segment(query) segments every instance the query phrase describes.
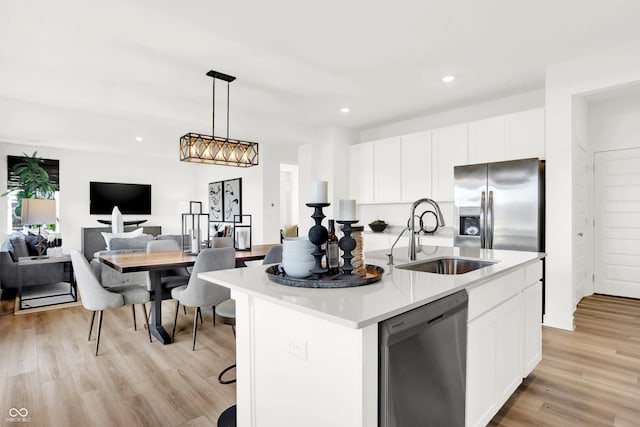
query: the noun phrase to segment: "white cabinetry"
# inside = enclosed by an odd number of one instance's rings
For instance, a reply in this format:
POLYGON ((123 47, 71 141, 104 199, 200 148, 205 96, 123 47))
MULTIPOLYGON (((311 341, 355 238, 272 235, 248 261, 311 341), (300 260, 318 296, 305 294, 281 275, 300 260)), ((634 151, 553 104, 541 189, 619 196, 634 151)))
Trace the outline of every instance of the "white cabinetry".
POLYGON ((540 279, 542 275, 541 261, 508 274, 491 282, 468 290, 469 296, 467 344, 466 423, 466 427, 486 425, 508 399, 522 381, 535 367, 541 358, 541 294, 540 279))
POLYGON ((437 201, 453 201, 454 171, 454 166, 467 164, 467 125, 463 124, 449 127, 436 129, 432 131, 432 146, 433 160, 432 164, 433 168, 432 179, 432 198, 437 201))
POLYGON ((350 198, 354 199, 359 203, 364 203, 373 202, 374 198, 374 180, 373 143, 363 143, 361 144, 353 145, 349 147, 349 162, 350 167, 349 172, 349 180, 350 198))
POLYGON ((431 197, 432 190, 431 175, 432 166, 431 149, 431 131, 402 136, 402 165, 401 169, 402 177, 402 201, 411 202, 423 197, 431 197))
POLYGON ((373 200, 380 203, 397 202, 401 200, 401 166, 402 161, 401 144, 401 139, 397 137, 373 142, 374 174, 374 193, 373 200))
POLYGON ((469 164, 485 163, 507 160, 507 154, 505 124, 505 115, 469 123, 468 128, 468 160, 469 164))
POLYGON ((507 159, 513 159, 530 158, 535 157, 545 159, 545 111, 543 107, 537 109, 529 110, 505 116, 507 147, 507 159))
POLYGON ((528 376, 542 359, 542 337, 540 325, 541 324, 542 302, 542 263, 540 262, 526 268, 526 280, 527 284, 523 292, 523 327, 524 331, 523 338, 523 377, 528 376))

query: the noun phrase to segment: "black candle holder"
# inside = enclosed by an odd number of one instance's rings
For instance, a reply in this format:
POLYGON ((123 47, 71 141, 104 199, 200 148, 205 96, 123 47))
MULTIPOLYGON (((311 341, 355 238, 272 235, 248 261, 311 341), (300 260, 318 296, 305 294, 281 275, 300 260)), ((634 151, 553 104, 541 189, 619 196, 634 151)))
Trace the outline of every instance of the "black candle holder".
POLYGON ((343 237, 339 240, 338 244, 343 253, 342 257, 344 261, 343 267, 342 267, 344 275, 351 275, 353 270, 353 266, 351 264, 351 260, 353 257, 352 252, 355 248, 356 244, 355 240, 351 237, 351 233, 356 230, 351 226, 359 221, 357 220, 337 220, 336 223, 343 225, 341 229, 343 232, 343 237))
POLYGON ((313 279, 321 279, 323 274, 328 272, 328 269, 322 267, 322 258, 326 252, 322 249, 322 245, 328 240, 328 230, 322 224, 322 219, 325 218, 322 208, 330 206, 330 203, 307 203, 306 206, 314 208, 314 213, 310 216, 315 220, 315 225, 311 227, 308 233, 309 241, 315 245, 316 247, 312 255, 315 259, 315 266, 309 271, 313 274, 313 279))

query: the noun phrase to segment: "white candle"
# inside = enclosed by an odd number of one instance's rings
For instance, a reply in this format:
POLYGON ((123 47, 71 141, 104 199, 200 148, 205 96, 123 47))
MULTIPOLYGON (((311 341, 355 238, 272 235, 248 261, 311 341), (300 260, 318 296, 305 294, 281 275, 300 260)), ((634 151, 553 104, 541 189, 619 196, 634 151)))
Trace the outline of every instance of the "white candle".
POLYGON ((311 186, 311 192, 310 203, 328 203, 328 181, 312 181, 311 186))
POLYGON ((344 200, 339 200, 339 219, 345 221, 351 221, 356 220, 356 201, 352 199, 348 199, 344 200))

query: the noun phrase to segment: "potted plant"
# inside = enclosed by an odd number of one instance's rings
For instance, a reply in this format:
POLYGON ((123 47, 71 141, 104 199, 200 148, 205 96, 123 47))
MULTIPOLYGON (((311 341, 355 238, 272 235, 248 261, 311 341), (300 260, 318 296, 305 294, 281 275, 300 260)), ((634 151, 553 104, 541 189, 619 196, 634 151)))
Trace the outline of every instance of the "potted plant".
POLYGON ((42 159, 37 156, 36 150, 30 157, 25 153, 22 161, 18 163, 13 167, 12 172, 18 176, 19 184, 18 188, 10 188, 1 196, 6 196, 10 194, 15 194, 17 203, 15 210, 15 215, 20 217, 22 208, 22 200, 31 198, 42 199, 52 199, 56 190, 58 190, 58 186, 50 183, 48 173, 41 165, 42 159))
POLYGON ((369 226, 373 232, 381 232, 385 230, 387 226, 387 224, 384 220, 377 219, 368 224, 369 226))

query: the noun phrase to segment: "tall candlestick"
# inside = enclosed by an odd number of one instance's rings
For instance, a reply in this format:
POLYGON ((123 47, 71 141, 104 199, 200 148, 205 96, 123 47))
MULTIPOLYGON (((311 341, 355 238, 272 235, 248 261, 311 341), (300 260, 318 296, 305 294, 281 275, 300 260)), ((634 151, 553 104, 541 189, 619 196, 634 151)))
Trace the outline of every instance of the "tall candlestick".
POLYGON ((352 199, 348 199, 344 200, 339 200, 339 219, 343 221, 351 221, 356 220, 356 201, 352 199))
POLYGON ((311 190, 310 203, 328 203, 328 181, 312 181, 311 186, 311 190))

